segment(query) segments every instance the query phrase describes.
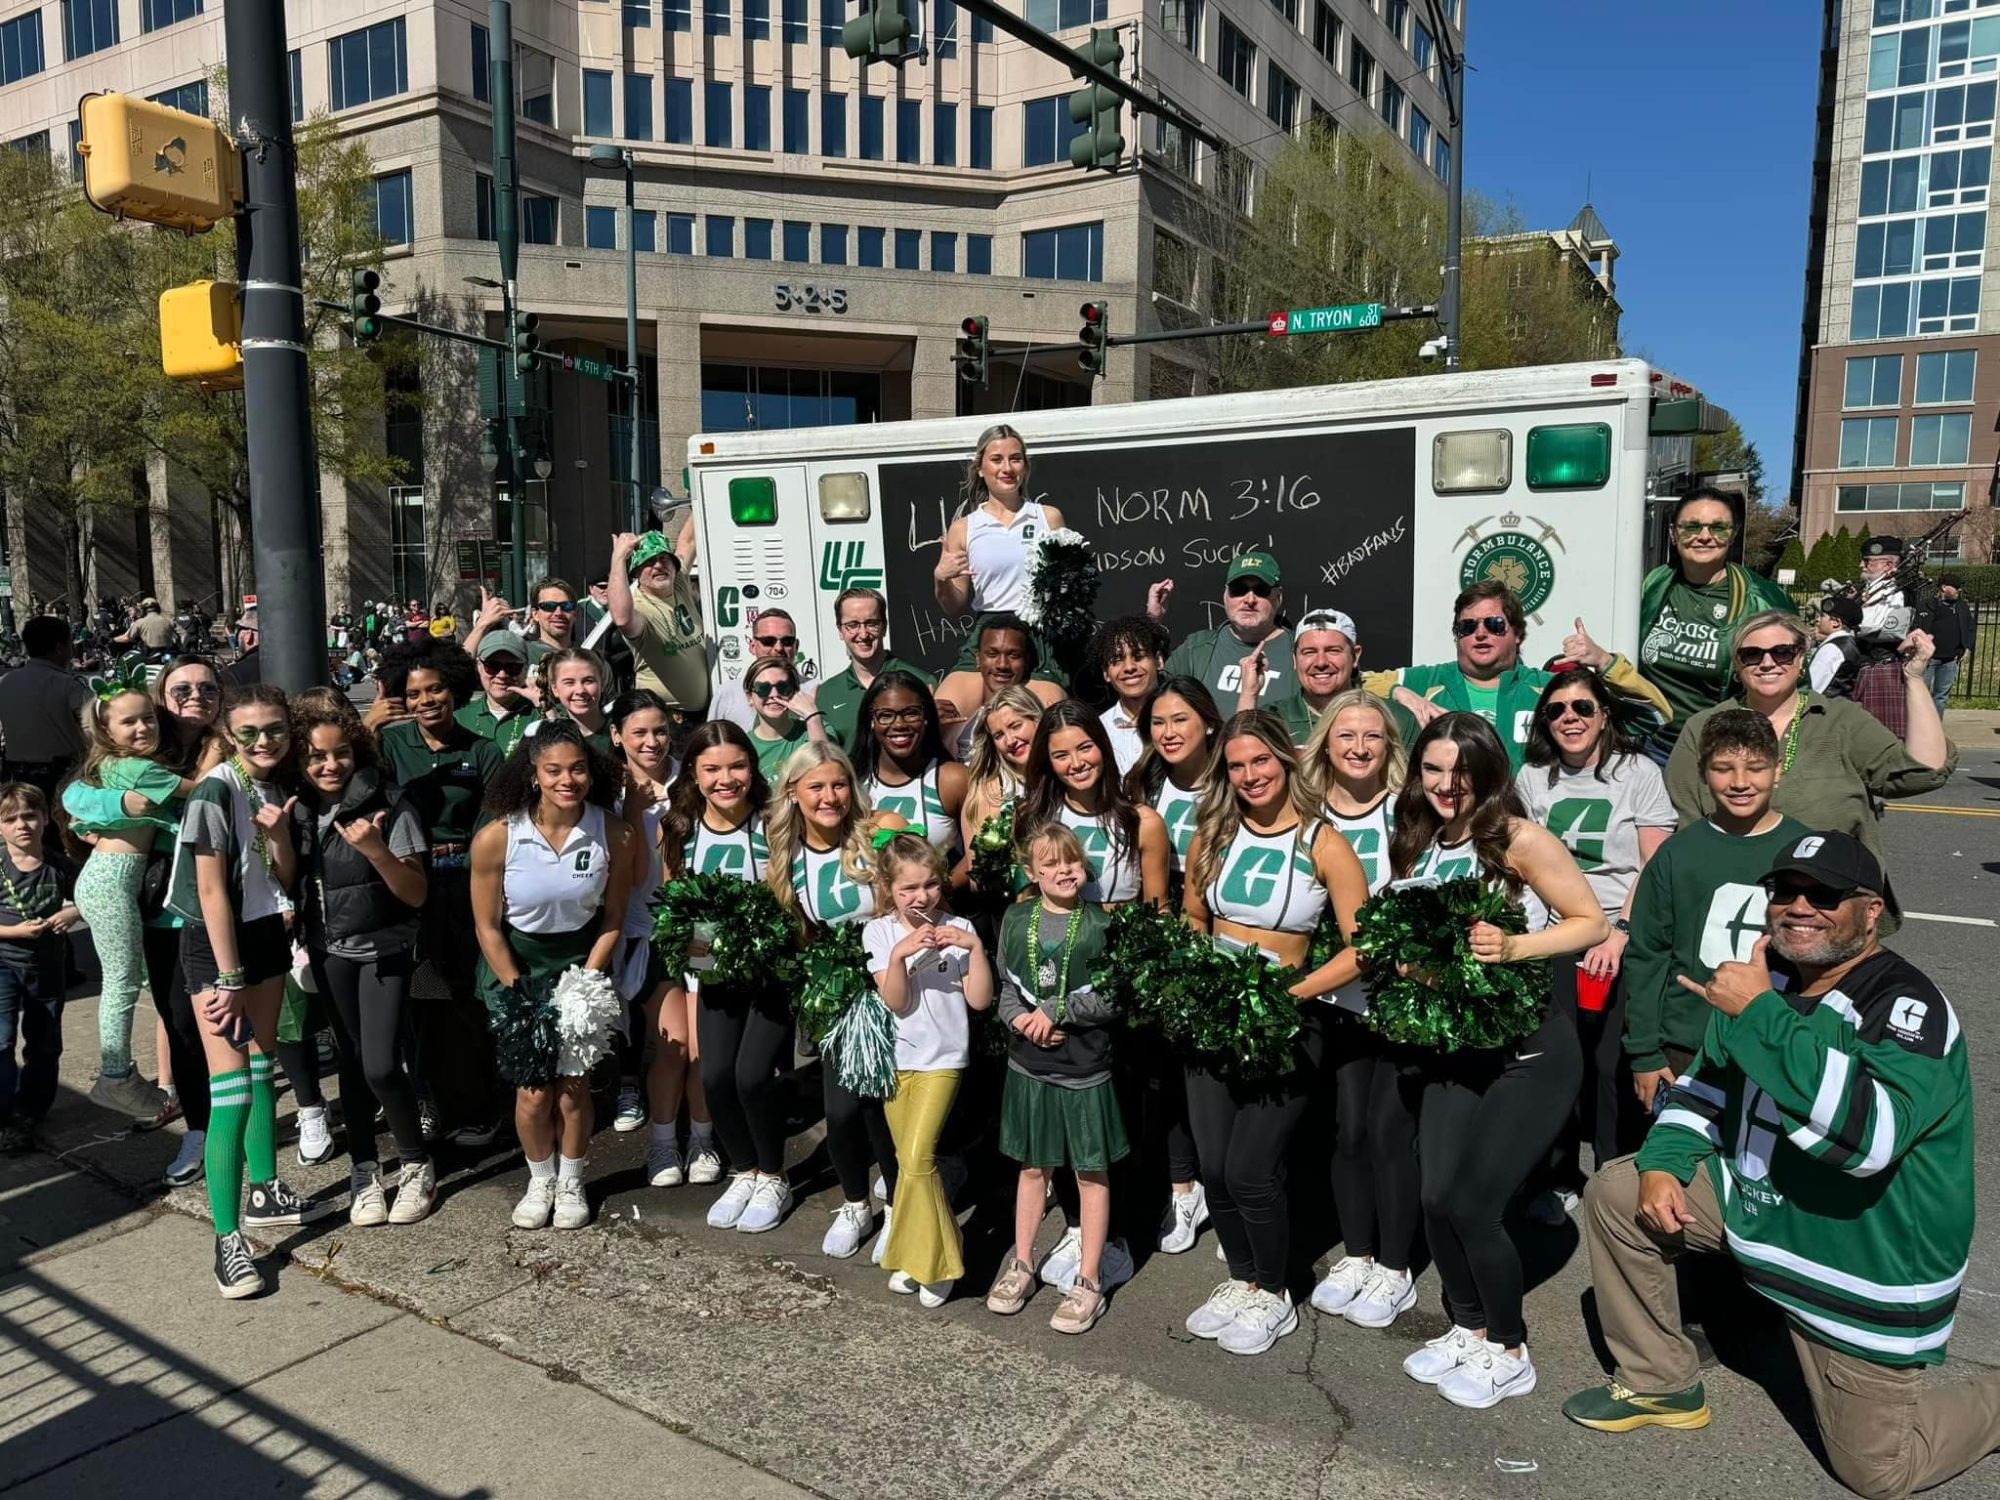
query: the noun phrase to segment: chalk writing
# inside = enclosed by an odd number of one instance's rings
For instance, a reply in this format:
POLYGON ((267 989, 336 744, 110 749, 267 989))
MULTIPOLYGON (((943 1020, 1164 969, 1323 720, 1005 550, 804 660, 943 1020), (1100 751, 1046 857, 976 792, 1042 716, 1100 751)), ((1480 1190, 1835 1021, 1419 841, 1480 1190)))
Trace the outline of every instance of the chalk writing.
POLYGON ((1321 565, 1321 579, 1328 584, 1339 583, 1355 569, 1379 551, 1401 543, 1407 534, 1407 514, 1398 517, 1393 525, 1368 535, 1331 560, 1321 565))
POLYGON ((1307 511, 1319 506, 1321 498, 1310 476, 1305 474, 1293 477, 1278 474, 1243 478, 1234 481, 1232 502, 1236 507, 1228 519, 1233 522, 1246 519, 1262 509, 1281 513, 1307 511))
POLYGON ((1182 520, 1211 521, 1209 496, 1199 488, 1175 490, 1170 488, 1124 490, 1115 487, 1108 492, 1100 487, 1096 492, 1095 507, 1098 527, 1102 528, 1143 522, 1168 526, 1182 520))

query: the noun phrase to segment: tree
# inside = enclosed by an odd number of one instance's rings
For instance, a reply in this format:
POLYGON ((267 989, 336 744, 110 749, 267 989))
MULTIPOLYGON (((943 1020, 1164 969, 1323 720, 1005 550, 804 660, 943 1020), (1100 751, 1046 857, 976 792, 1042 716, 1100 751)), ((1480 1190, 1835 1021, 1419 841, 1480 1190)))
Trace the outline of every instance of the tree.
POLYGON ((1786 542, 1776 565, 1777 572, 1792 570, 1795 582, 1803 581, 1805 577, 1806 553, 1798 534, 1794 533, 1786 542))

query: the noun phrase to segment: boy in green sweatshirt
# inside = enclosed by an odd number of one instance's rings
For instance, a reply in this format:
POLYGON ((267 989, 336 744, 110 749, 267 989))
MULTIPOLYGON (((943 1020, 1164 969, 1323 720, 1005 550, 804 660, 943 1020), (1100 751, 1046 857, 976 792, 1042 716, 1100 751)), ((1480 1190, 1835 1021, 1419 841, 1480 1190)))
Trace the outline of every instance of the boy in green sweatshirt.
POLYGON ((1698 1049, 1708 1022, 1708 1006, 1675 981, 1680 974, 1705 983, 1719 963, 1747 961, 1765 926, 1767 898, 1761 881, 1780 852, 1811 830, 1770 807, 1780 767, 1780 746, 1767 718, 1747 709, 1719 711, 1702 727, 1698 762, 1716 808, 1711 818, 1673 833, 1644 867, 1633 898, 1629 943, 1623 960, 1627 995, 1624 1047, 1641 1104, 1651 1111, 1657 1091, 1680 1077, 1698 1049))

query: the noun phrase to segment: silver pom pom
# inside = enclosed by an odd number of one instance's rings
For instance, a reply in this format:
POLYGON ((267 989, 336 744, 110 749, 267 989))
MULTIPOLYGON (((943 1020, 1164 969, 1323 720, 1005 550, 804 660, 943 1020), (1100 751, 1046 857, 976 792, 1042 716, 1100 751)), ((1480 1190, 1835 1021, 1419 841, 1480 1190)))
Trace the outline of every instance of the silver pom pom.
POLYGON ((609 977, 594 969, 571 967, 558 978, 553 995, 559 1050, 558 1072, 564 1076, 583 1076, 608 1053, 610 1032, 618 1020, 623 1004, 609 977))

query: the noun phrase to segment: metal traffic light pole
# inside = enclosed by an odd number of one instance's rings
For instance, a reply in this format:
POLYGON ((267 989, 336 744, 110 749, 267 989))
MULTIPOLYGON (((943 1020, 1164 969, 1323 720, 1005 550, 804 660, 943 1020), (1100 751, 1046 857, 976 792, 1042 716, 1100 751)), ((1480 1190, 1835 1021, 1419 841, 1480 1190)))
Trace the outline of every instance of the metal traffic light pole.
POLYGON ((496 384, 496 412, 508 461, 511 549, 503 591, 513 603, 524 602, 527 587, 525 533, 525 461, 512 392, 522 373, 517 366, 516 317, 519 243, 511 0, 489 0, 489 90, 493 115, 492 134, 494 225, 501 263, 504 336, 509 347, 496 384))
POLYGON ((225 8, 225 36, 232 127, 242 150, 245 207, 236 223, 243 316, 242 351, 254 569, 260 600, 260 655, 263 679, 293 693, 327 683, 326 602, 309 391, 301 252, 284 12, 279 0, 244 0, 225 8))

